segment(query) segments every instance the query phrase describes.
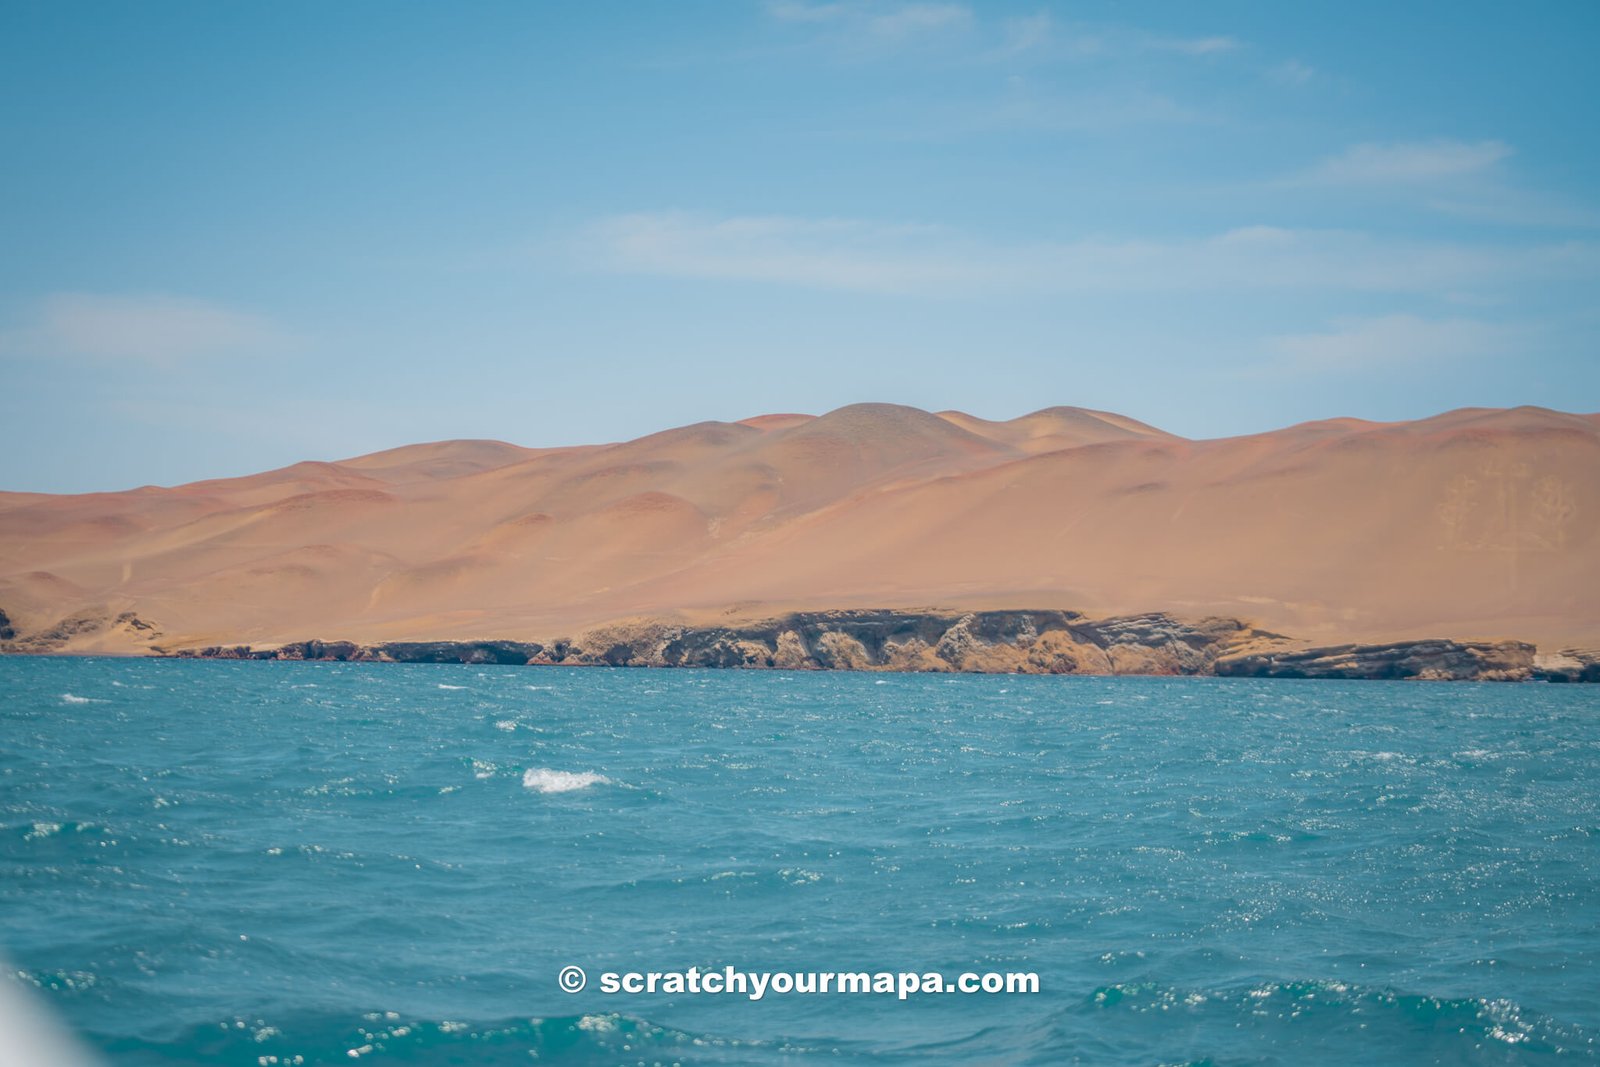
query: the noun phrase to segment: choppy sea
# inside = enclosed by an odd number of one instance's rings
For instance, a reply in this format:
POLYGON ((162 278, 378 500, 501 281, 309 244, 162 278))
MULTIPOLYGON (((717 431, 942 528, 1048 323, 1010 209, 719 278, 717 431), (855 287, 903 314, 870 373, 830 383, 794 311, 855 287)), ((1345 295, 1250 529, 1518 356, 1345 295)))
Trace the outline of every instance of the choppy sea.
POLYGON ((30 1010, 53 1015, 107 1062, 136 1064, 1102 1064, 1505 1063, 1600 1059, 1600 687, 1207 679, 1064 678, 0 658, 0 954, 30 1010), (694 968, 777 972, 1036 972, 1038 994, 776 995, 604 994, 598 975, 694 968), (556 974, 570 964, 588 972, 583 992, 563 993, 556 974))

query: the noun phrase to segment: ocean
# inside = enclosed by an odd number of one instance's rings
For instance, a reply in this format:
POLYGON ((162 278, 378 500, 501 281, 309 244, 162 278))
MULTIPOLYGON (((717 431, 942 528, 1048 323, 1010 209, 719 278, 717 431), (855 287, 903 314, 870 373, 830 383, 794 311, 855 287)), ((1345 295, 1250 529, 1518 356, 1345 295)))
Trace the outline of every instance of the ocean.
POLYGON ((36 1008, 43 1003, 105 1061, 134 1064, 1098 1064, 1510 1063, 1600 1059, 1600 686, 913 675, 32 658, 0 658, 0 954, 36 1008), (1037 993, 604 993, 601 975, 683 972, 1035 974, 1037 993), (584 990, 563 992, 558 972, 583 968, 584 990))

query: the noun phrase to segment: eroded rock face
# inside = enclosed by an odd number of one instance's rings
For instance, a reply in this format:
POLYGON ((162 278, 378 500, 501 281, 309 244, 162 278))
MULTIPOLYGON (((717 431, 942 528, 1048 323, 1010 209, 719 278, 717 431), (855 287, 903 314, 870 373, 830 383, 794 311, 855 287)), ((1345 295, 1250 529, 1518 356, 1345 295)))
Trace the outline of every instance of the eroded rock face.
POLYGON ((345 641, 313 640, 288 644, 274 649, 255 649, 248 646, 215 646, 177 652, 177 656, 188 658, 219 658, 230 659, 489 664, 524 665, 531 663, 544 650, 542 645, 502 641, 468 642, 399 642, 365 646, 345 641))
POLYGON ((792 614, 772 621, 729 627, 697 628, 649 623, 620 624, 552 643, 484 642, 389 643, 363 647, 349 642, 310 640, 268 650, 218 646, 180 654, 212 658, 600 665, 622 666, 1068 674, 1207 674, 1217 656, 1241 642, 1269 638, 1232 619, 1180 620, 1161 614, 1092 621, 1072 611, 992 612, 958 614, 846 611, 792 614))
POLYGON ((1525 681, 1534 677, 1535 646, 1519 641, 1463 642, 1444 640, 1425 640, 1376 645, 1344 645, 1288 651, 1248 652, 1218 659, 1214 667, 1217 675, 1239 677, 1525 681))
MULTIPOLYGON (((1567 649, 1542 656, 1527 642, 1430 640, 1305 648, 1285 636, 1258 630, 1237 619, 1215 616, 1188 621, 1162 612, 1093 620, 1075 612, 1049 610, 955 613, 876 611, 799 612, 771 620, 723 627, 696 627, 650 622, 622 623, 547 643, 506 641, 391 642, 368 646, 346 641, 307 640, 269 649, 219 646, 161 654, 207 658, 752 669, 1115 675, 1214 675, 1234 677, 1600 682, 1600 650, 1567 649)), ((150 628, 143 620, 121 615, 114 620, 70 618, 24 647, 9 641, 0 651, 49 650, 35 642, 62 641, 80 627, 114 625, 150 628)))
POLYGON ((1553 682, 1577 682, 1600 683, 1600 649, 1582 649, 1568 648, 1552 654, 1535 656, 1534 677, 1553 682))
POLYGON ((714 666, 991 673, 1208 674, 1215 657, 1243 642, 1282 639, 1255 631, 1236 619, 1180 620, 1160 613, 1094 621, 1071 611, 1016 611, 955 614, 864 611, 796 613, 774 621, 736 627, 699 629, 642 625, 608 628, 584 636, 575 644, 575 661, 644 666, 714 666))

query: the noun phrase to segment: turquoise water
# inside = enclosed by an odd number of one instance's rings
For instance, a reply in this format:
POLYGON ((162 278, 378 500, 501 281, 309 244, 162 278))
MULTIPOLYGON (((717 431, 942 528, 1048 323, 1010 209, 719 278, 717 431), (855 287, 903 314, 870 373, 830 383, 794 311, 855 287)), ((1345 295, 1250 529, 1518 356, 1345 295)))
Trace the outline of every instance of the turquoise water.
POLYGON ((0 668, 0 948, 28 987, 115 1063, 615 1063, 1496 1063, 1600 1057, 1600 689, 1574 686, 866 675, 5 658, 0 668), (599 973, 727 967, 756 971, 1035 971, 1038 995, 782 996, 603 995, 599 973), (574 963, 591 976, 581 994, 561 993, 555 974, 574 963))

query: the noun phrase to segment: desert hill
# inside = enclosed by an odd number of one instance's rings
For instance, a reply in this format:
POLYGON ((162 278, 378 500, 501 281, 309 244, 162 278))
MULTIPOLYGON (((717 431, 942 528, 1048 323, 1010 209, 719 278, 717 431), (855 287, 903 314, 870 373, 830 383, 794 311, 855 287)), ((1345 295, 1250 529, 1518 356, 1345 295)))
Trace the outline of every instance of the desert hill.
POLYGON ((0 492, 0 608, 18 637, 53 651, 130 651, 323 639, 362 641, 554 638, 625 619, 739 620, 798 610, 1027 608, 1223 615, 1316 641, 1513 637, 1559 647, 1600 643, 1600 417, 1536 409, 1465 409, 1403 424, 1334 419, 1223 440, 1186 440, 1120 415, 1055 406, 1005 422, 884 404, 858 404, 815 417, 790 413, 687 426, 612 445, 532 450, 497 441, 447 441, 189 485, 67 496, 0 492))

